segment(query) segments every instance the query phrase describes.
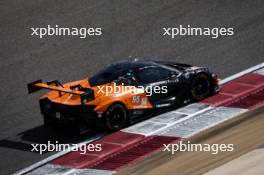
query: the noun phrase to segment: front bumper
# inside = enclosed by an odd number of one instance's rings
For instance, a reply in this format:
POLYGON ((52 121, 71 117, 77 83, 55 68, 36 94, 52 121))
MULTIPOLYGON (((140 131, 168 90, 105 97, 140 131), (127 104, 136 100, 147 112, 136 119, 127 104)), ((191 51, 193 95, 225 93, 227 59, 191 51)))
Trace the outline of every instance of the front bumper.
POLYGON ((214 94, 216 94, 220 92, 221 88, 222 87, 218 84, 214 86, 214 94))

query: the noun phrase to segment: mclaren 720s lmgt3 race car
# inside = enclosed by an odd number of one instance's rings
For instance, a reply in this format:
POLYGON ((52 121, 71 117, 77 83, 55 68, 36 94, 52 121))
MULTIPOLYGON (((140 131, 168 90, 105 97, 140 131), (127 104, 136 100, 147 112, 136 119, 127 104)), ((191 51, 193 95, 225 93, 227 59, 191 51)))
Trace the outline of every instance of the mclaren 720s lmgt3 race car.
POLYGON ((79 128, 85 127, 92 128, 105 128, 112 131, 120 129, 134 122, 147 117, 154 112, 177 107, 193 101, 199 101, 209 96, 218 92, 219 88, 217 76, 204 67, 198 67, 185 64, 181 64, 173 62, 159 61, 133 61, 121 61, 107 66, 93 76, 78 81, 62 84, 56 80, 44 83, 40 80, 28 84, 28 90, 30 94, 41 89, 48 89, 52 91, 40 98, 40 110, 44 119, 44 125, 52 125, 58 123, 64 123, 73 124, 79 128))

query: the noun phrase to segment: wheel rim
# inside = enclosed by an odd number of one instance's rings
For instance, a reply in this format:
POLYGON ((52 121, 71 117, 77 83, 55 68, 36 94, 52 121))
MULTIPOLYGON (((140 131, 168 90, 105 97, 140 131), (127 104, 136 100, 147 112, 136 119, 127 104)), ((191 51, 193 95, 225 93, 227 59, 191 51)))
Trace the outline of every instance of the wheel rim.
POLYGON ((117 108, 111 108, 109 111, 107 119, 107 124, 110 129, 118 129, 122 127, 123 127, 123 126, 125 122, 125 110, 123 108, 119 107, 117 108))
POLYGON ((192 90, 192 94, 194 98, 198 100, 202 100, 203 98, 207 97, 210 91, 210 84, 207 78, 208 77, 202 76, 198 78, 194 81, 193 89, 192 90))

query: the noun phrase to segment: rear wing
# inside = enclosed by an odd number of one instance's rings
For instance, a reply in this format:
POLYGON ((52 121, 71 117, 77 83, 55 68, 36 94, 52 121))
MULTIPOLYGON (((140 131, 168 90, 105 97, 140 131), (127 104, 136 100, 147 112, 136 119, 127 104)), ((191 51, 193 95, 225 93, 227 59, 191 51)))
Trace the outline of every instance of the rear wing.
POLYGON ((92 88, 82 88, 81 85, 76 85, 69 88, 63 87, 63 85, 57 80, 50 81, 46 83, 43 83, 42 80, 39 80, 32 82, 27 85, 29 95, 31 93, 32 93, 36 92, 42 89, 48 89, 54 91, 58 91, 60 94, 61 96, 61 93, 67 93, 77 95, 79 95, 81 100, 81 104, 83 104, 94 99, 94 93, 92 88), (77 89, 78 87, 78 90, 74 90, 77 89))

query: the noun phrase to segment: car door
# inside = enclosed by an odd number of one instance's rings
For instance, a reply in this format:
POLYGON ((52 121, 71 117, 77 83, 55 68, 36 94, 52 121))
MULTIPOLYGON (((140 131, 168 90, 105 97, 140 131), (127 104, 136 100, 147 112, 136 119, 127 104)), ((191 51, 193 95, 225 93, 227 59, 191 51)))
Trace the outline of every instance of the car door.
POLYGON ((178 82, 172 79, 171 80, 172 75, 171 71, 164 68, 163 67, 151 66, 152 67, 147 67, 141 68, 135 72, 140 86, 142 86, 145 88, 145 92, 153 106, 157 108, 166 107, 173 105, 173 101, 175 100, 174 96, 172 96, 172 90, 175 90, 175 87, 177 83, 178 82))

